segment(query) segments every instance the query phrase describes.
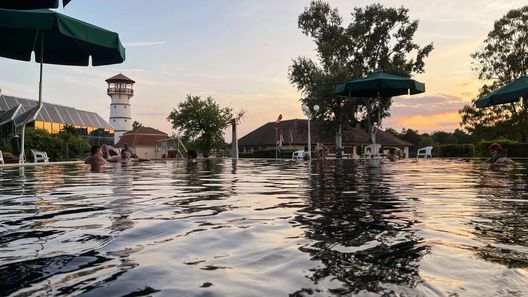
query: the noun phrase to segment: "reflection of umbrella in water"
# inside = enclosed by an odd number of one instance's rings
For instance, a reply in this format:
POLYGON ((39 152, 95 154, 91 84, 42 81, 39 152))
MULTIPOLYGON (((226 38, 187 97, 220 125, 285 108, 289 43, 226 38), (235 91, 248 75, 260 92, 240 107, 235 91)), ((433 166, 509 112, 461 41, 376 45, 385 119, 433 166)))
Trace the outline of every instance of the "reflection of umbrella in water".
POLYGON ((523 76, 489 94, 482 97, 476 100, 475 103, 476 107, 481 108, 497 105, 510 103, 514 103, 519 101, 522 96, 524 100, 523 104, 525 109, 528 108, 528 76, 523 76))
POLYGON ((21 116, 20 120, 16 121, 14 125, 22 127, 22 132, 20 162, 24 162, 24 138, 26 123, 34 121, 42 106, 42 63, 79 66, 89 66, 90 56, 93 66, 114 64, 123 62, 125 58, 125 50, 120 41, 118 34, 56 12, 44 9, 22 11, 16 10, 0 9, 0 56, 12 59, 27 61, 31 61, 31 53, 35 52, 36 61, 40 63, 39 96, 38 105, 21 116))
POLYGON ((410 94, 411 95, 417 94, 425 92, 425 85, 422 83, 409 78, 399 76, 383 72, 375 72, 364 78, 354 80, 341 84, 336 87, 335 94, 344 96, 360 98, 367 98, 365 102, 367 113, 367 118, 369 122, 369 132, 371 140, 374 145, 376 144, 376 129, 372 123, 370 123, 371 114, 375 105, 380 103, 382 98, 386 98, 390 97, 410 94))

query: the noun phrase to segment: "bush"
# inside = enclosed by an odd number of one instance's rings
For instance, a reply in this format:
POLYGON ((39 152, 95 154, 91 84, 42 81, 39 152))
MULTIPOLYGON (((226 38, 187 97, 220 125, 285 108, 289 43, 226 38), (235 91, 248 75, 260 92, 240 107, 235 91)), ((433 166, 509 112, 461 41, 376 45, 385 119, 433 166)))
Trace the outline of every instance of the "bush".
POLYGON ((443 145, 439 145, 438 144, 437 149, 436 153, 433 149, 433 155, 435 155, 439 157, 473 157, 475 154, 475 146, 472 144, 445 144, 443 145))
MULTIPOLYGON (((264 150, 257 150, 252 153, 240 153, 239 156, 241 158, 275 158, 275 149, 268 149, 264 150)), ((279 157, 279 158, 286 159, 291 159, 292 157, 293 152, 297 150, 291 150, 287 149, 289 150, 281 150, 279 157)))
POLYGON ((84 158, 85 154, 89 152, 90 146, 89 142, 85 138, 65 132, 61 132, 56 135, 40 129, 27 128, 25 134, 25 150, 26 160, 32 160, 31 149, 48 152, 47 153, 51 161, 61 161, 84 158))
POLYGON ((494 143, 498 143, 508 151, 508 157, 528 157, 528 143, 521 143, 514 141, 502 139, 495 141, 483 141, 479 142, 476 146, 476 154, 481 157, 489 157, 489 148, 490 144, 494 143))

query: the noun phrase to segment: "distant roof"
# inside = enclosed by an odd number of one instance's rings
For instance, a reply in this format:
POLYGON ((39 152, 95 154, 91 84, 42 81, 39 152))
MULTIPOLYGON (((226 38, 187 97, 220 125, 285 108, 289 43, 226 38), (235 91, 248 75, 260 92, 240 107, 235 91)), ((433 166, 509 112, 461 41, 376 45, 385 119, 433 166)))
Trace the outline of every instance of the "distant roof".
MULTIPOLYGON (((277 126, 282 132, 285 145, 307 145, 307 120, 302 119, 282 120, 277 126)), ((242 137, 238 141, 239 146, 275 146, 275 129, 274 122, 269 122, 242 137)), ((354 127, 343 131, 343 145, 347 146, 354 145, 366 145, 370 144, 368 135, 364 130, 359 127, 354 127)), ((316 121, 311 121, 312 143, 320 142, 329 145, 335 145, 335 133, 323 132, 316 121)), ((383 145, 404 146, 409 146, 413 144, 404 141, 389 133, 378 129, 376 139, 379 144, 383 145)))
POLYGON ((163 140, 168 138, 168 134, 153 128, 149 127, 141 127, 124 133, 115 147, 122 147, 126 144, 137 146, 155 146, 159 140, 163 140))
POLYGON ((134 83, 136 82, 121 73, 118 74, 110 78, 105 80, 107 82, 121 82, 119 81, 126 82, 134 83))
MULTIPOLYGON (((96 128, 113 129, 113 127, 103 119, 95 112, 84 111, 69 107, 44 102, 41 110, 36 119, 38 121, 60 123, 71 125, 76 125, 92 127, 96 128)), ((3 95, 0 94, 0 114, 7 111, 11 110, 20 104, 21 107, 18 113, 18 116, 22 115, 37 105, 38 101, 34 100, 3 95)))

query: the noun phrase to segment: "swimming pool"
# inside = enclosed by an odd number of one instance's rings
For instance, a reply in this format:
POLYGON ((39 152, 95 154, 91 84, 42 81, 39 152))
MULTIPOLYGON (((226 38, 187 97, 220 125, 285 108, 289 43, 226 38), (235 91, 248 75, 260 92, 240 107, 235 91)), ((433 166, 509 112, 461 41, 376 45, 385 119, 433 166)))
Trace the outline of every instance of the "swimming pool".
POLYGON ((170 161, 141 163, 125 166, 113 164, 102 173, 92 173, 83 165, 59 165, 0 169, 0 295, 27 296, 65 295, 103 296, 363 296, 520 296, 528 291, 528 166, 522 163, 514 167, 494 167, 476 162, 434 159, 430 160, 407 160, 392 164, 373 165, 351 160, 334 160, 303 162, 260 160, 203 160, 194 166, 170 161))

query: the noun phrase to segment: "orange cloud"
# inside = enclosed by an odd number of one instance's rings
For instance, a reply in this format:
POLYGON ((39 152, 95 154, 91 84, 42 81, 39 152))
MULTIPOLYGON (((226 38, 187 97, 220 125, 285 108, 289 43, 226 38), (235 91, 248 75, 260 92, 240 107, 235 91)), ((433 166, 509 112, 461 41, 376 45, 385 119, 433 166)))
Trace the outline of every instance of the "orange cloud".
POLYGON ((402 128, 409 128, 417 130, 421 132, 446 131, 451 131, 455 129, 460 128, 459 123, 461 119, 458 112, 448 112, 446 113, 431 114, 426 116, 418 115, 414 115, 403 117, 392 117, 387 120, 385 126, 394 128, 394 129, 398 130, 402 128))

